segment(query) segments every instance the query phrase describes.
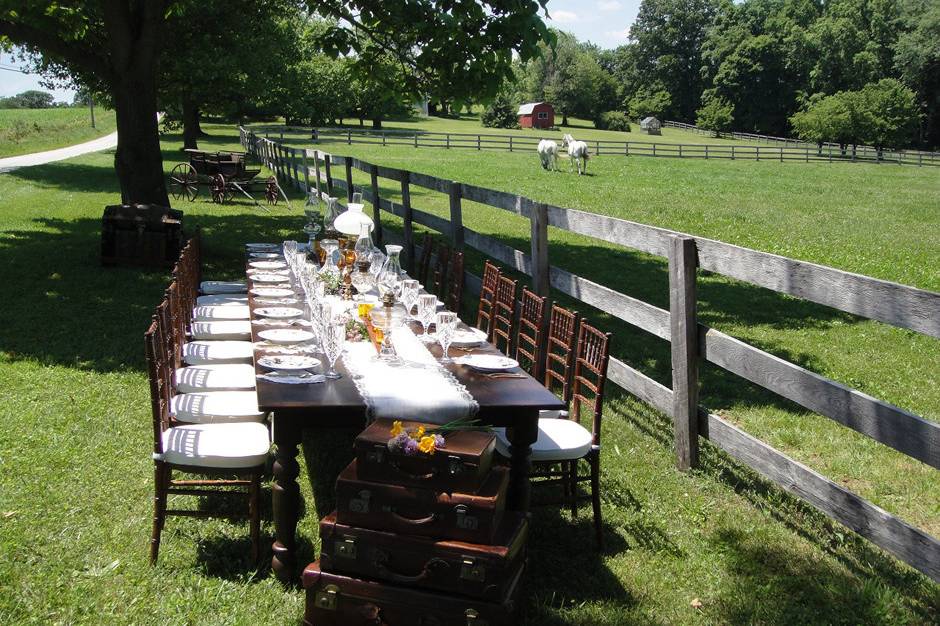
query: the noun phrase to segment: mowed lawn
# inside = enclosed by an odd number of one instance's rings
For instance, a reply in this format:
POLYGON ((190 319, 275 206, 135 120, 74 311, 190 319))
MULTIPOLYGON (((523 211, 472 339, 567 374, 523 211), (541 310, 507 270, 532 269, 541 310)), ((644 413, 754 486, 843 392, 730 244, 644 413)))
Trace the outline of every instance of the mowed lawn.
MULTIPOLYGON (((152 436, 142 334, 167 282, 167 274, 130 268, 102 269, 97 262, 101 209, 118 199, 111 154, 104 153, 0 175, 0 257, 7 274, 7 297, 0 311, 0 584, 0 623, 33 624, 214 624, 299 623, 303 591, 282 588, 265 568, 256 571, 248 561, 248 524, 170 518, 157 568, 146 566, 152 491, 152 436)), ((576 520, 552 508, 536 509, 531 538, 526 606, 531 624, 893 623, 922 624, 934 620, 940 607, 938 586, 706 446, 701 469, 685 475, 673 469, 669 420, 625 395, 613 392, 605 406, 602 490, 607 551, 596 554, 587 509, 576 520)), ((714 283, 708 276, 702 290, 709 322, 774 349, 777 341, 804 346, 814 369, 852 370, 898 402, 936 417, 935 377, 936 348, 914 336, 869 328, 853 319, 737 286, 714 283), (881 359, 904 361, 911 369, 893 375, 881 359), (713 312, 712 300, 742 302, 713 312), (836 346, 832 354, 816 350, 823 338, 836 346)), ((936 481, 929 473, 820 419, 752 390, 727 400, 726 412, 752 432, 782 446, 771 435, 782 427, 790 432, 792 453, 834 455, 847 464, 846 475, 878 473, 879 494, 902 494, 896 509, 922 527, 937 523, 936 481)), ((582 179, 554 173, 557 183, 541 184, 532 157, 468 154, 456 162, 454 153, 389 151, 371 155, 376 161, 506 189, 530 192, 565 206, 587 207, 589 182, 602 189, 604 160, 592 162, 596 177, 582 179)), ((186 228, 203 228, 206 276, 238 276, 242 242, 301 238, 302 215, 281 205, 265 213, 242 200, 222 208, 202 199, 175 204, 186 212, 186 228)), ((654 261, 553 232, 552 262, 643 296, 662 306, 662 269, 654 261)), ((616 354, 662 376, 661 347, 607 320, 591 317, 617 333, 616 354)), ((309 439, 302 476, 310 470, 327 483, 331 475, 322 462, 324 449, 332 449, 334 466, 347 456, 352 429, 309 439)), ((524 247, 524 223, 468 205, 467 225, 524 247)), ((300 480, 307 506, 299 527, 304 561, 317 553, 316 510, 329 504, 313 499, 310 481, 300 480)), ((711 408, 739 385, 715 375, 704 383, 711 408)), ((235 147, 232 127, 206 126, 215 136, 202 147, 235 147)), ((668 181, 681 180, 686 161, 650 161, 668 181)), ((179 159, 179 136, 165 141, 165 169, 179 159)), ((416 206, 441 211, 431 195, 415 194, 416 206)), ((709 195, 685 191, 690 214, 699 210, 693 200, 709 195)), ((265 504, 265 541, 271 541, 270 508, 265 504)))
POLYGON ((95 108, 96 129, 91 127, 90 110, 86 107, 72 108, 34 109, 0 109, 0 158, 44 151, 64 147, 98 138, 114 131, 116 126, 114 112, 101 108, 95 108))

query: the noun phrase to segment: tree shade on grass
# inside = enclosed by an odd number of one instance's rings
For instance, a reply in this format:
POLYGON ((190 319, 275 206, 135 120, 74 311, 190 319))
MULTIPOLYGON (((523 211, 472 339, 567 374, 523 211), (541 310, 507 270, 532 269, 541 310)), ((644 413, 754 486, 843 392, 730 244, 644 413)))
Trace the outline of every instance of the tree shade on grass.
MULTIPOLYGON (((303 592, 280 587, 267 570, 255 571, 248 562, 248 524, 216 520, 169 520, 157 568, 146 566, 152 498, 152 435, 141 337, 168 276, 123 268, 101 270, 97 258, 101 206, 112 202, 118 189, 107 153, 0 175, 0 260, 7 273, 7 297, 0 311, 0 510, 0 621, 13 624, 242 623, 297 623, 303 611, 303 592)), ((799 502, 768 485, 706 445, 702 469, 687 475, 674 470, 669 420, 631 398, 613 393, 605 411, 602 485, 607 553, 593 552, 590 517, 584 509, 576 521, 554 508, 537 508, 533 520, 526 602, 529 625, 578 625, 756 623, 929 623, 940 609, 935 586, 799 502)), ((742 407, 779 428, 796 449, 827 443, 812 454, 833 455, 851 486, 857 488, 856 470, 896 506, 909 507, 934 496, 912 492, 921 477, 898 459, 850 439, 853 455, 837 454, 848 445, 835 430, 817 428, 815 420, 750 389, 731 413, 742 407), (869 472, 882 468, 912 484, 895 486, 869 472)), ((220 207, 203 199, 183 204, 187 229, 203 228, 206 276, 237 278, 243 270, 242 243, 301 237, 302 215, 281 205, 264 214, 244 200, 220 207)), ((807 333, 805 346, 792 348, 816 365, 831 363, 832 355, 811 352, 827 333, 848 333, 848 347, 873 361, 905 359, 892 332, 866 342, 858 337, 876 329, 774 296, 738 290, 742 306, 722 313, 728 324, 745 315, 768 331, 807 333)), ((709 208, 761 167, 727 172, 717 193, 707 186, 722 170, 685 169, 688 163, 664 159, 619 180, 620 200, 611 197, 613 188, 591 196, 575 177, 558 174, 550 193, 603 206, 619 206, 629 185, 637 185, 630 206, 647 204, 653 192, 662 194, 650 215, 673 203, 709 208), (689 190, 655 192, 640 178, 674 176, 689 190)), ((382 162, 507 189, 520 182, 518 173, 538 169, 525 155, 504 155, 490 168, 474 153, 385 151, 382 162)), ((661 268, 649 259, 580 240, 558 239, 553 231, 552 254, 560 265, 581 271, 575 261, 618 268, 629 289, 655 291, 661 268)), ((910 213, 910 170, 846 165, 826 201, 860 183, 849 175, 863 167, 885 188, 881 196, 901 213, 910 213)), ((473 228, 494 232, 520 248, 528 236, 517 223, 468 206, 473 228)), ((314 559, 318 546, 313 485, 301 480, 307 506, 299 526, 301 561, 314 559)), ((740 212, 755 216, 750 230, 765 243, 777 240, 750 199, 766 180, 738 192, 740 212)), ((614 322, 591 315, 594 322, 617 332, 621 354, 629 347, 639 361, 655 361, 648 343, 633 343, 614 322)), ((207 148, 236 149, 234 129, 208 125, 207 148)), ((349 433, 307 438, 308 451, 332 445, 339 458, 349 433)), ((614 177, 610 159, 598 158, 593 183, 614 177)), ((270 490, 263 489, 264 537, 271 540, 270 490)), ((182 138, 174 135, 162 144, 169 170, 182 138)), ((807 208, 788 193, 795 229, 807 208)), ((882 248, 891 248, 890 227, 870 233, 882 248)), ((845 261, 866 263, 850 240, 845 261)), ((727 300, 727 294, 710 286, 707 298, 727 300)), ((414 201, 438 211, 427 193, 414 201)), ((915 361, 906 369, 926 387, 915 361)), ((232 507, 214 500, 204 505, 224 512, 232 507)), ((521 190, 535 196, 544 178, 521 190)), ((314 456, 321 468, 342 462, 314 456)), ((392 195, 393 186, 383 182, 383 194, 392 195)), ((784 167, 767 174, 777 180, 784 167)))

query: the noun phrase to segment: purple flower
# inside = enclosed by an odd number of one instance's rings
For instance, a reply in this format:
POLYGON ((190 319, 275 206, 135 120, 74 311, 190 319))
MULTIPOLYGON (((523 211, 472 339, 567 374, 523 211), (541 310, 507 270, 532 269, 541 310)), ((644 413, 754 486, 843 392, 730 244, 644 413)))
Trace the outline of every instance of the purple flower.
POLYGON ((418 442, 413 439, 409 438, 405 442, 403 447, 405 455, 412 456, 418 453, 418 442))
POLYGON ((403 432, 388 441, 388 448, 393 453, 404 453, 407 442, 412 441, 406 433, 403 432))
POLYGON ((434 434, 435 446, 436 449, 441 449, 445 448, 445 439, 442 435, 436 434, 435 436, 434 434))

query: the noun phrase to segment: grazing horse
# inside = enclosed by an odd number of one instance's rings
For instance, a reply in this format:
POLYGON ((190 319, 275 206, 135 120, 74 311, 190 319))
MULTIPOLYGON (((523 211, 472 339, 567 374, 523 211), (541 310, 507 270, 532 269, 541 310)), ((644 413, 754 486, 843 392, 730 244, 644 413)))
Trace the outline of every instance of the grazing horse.
POLYGON ((564 134, 563 139, 564 145, 567 149, 570 165, 569 170, 573 169, 576 160, 579 175, 586 172, 586 165, 589 158, 588 142, 574 140, 570 134, 564 134))
POLYGON ((537 150, 543 169, 557 171, 556 160, 557 159, 558 147, 554 140, 543 139, 538 143, 537 150))

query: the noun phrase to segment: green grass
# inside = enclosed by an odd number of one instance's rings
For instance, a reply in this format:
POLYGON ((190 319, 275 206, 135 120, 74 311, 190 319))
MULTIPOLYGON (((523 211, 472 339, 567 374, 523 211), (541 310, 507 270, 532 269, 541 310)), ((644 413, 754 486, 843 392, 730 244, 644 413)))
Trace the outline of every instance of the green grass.
MULTIPOLYGON (((255 570, 248 562, 248 524, 170 518, 157 567, 146 566, 152 498, 151 424, 141 336, 166 284, 167 274, 126 268, 102 269, 97 262, 101 209, 118 200, 110 153, 103 153, 0 175, 0 260, 6 272, 7 297, 0 311, 0 573, 0 623, 9 624, 296 624, 302 614, 303 592, 279 586, 267 569, 255 570)), ((594 553, 589 513, 585 509, 576 521, 555 509, 537 509, 533 522, 526 604, 531 624, 897 623, 920 624, 934 621, 940 606, 938 587, 793 498, 788 497, 706 445, 701 469, 686 475, 674 470, 669 421, 625 395, 612 393, 605 412, 602 489, 607 552, 594 553)), ((264 214, 245 201, 221 207, 202 200, 181 204, 187 229, 203 228, 207 276, 238 276, 243 242, 300 237, 301 214, 279 206, 264 214)), ((828 339, 838 321, 854 348, 860 340, 856 321, 737 287, 703 287, 708 298, 756 298, 757 322, 738 310, 727 313, 727 322, 769 333, 776 326, 787 340, 804 331, 815 356, 815 339, 828 339)), ((661 268, 647 258, 624 255, 586 240, 566 240, 553 231, 552 257, 569 269, 599 274, 636 294, 645 288, 660 306, 661 268)), ((471 152, 461 167, 444 151, 384 154, 381 161, 508 188, 542 174, 523 156, 484 162, 471 152)), ((796 448, 816 443, 818 419, 752 391, 741 403, 803 437, 796 448)), ((348 432, 309 441, 301 476, 330 476, 322 465, 323 449, 332 449, 334 464, 348 455, 348 432)), ((317 549, 316 515, 329 504, 313 499, 311 482, 300 480, 307 506, 300 524, 301 561, 313 560, 317 549)), ((909 336, 910 369, 896 375, 919 393, 929 391, 931 354, 919 355, 918 338, 909 336)), ((489 229, 522 246, 523 224, 481 210, 466 211, 472 228, 489 229)), ((884 465, 883 449, 871 453, 852 438, 837 442, 856 451, 851 471, 884 465)), ((204 147, 234 148, 233 129, 210 125, 204 147)), ((583 192, 577 178, 559 175, 556 193, 573 205, 583 192)), ((899 359, 894 331, 862 344, 899 359)), ((636 341, 634 359, 662 367, 650 345, 636 341)), ((171 136, 164 145, 167 171, 178 158, 179 136, 171 136)), ((936 503, 936 489, 925 495, 899 484, 897 493, 936 503)), ((624 331, 602 319, 617 331, 619 354, 633 353, 624 331)), ((936 520, 937 512, 911 506, 907 516, 936 520)), ((267 543, 271 535, 270 509, 265 504, 263 532, 267 543)), ((917 468, 896 467, 918 483, 917 468)), ((432 206, 431 196, 416 196, 416 204, 432 206)))
POLYGON ((76 108, 32 109, 0 109, 0 158, 50 150, 89 141, 108 134, 115 130, 115 112, 100 108, 95 110, 96 128, 90 127, 90 112, 86 107, 76 108))

